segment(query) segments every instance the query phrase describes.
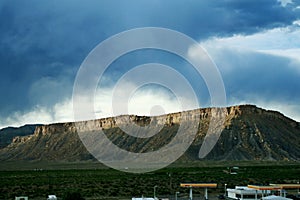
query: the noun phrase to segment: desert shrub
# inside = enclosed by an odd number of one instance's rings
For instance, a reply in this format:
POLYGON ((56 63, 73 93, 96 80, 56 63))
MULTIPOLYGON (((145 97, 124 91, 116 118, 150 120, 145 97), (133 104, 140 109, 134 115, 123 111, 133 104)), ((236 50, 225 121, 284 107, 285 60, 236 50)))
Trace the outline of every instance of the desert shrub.
POLYGON ((79 192, 67 192, 64 197, 63 200, 85 200, 81 195, 79 192))

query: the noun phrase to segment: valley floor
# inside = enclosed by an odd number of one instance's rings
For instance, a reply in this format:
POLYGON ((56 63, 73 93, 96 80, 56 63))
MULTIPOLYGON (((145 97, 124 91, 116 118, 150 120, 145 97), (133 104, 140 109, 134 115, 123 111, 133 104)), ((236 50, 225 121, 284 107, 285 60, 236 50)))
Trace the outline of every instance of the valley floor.
MULTIPOLYGON (((178 162, 164 169, 149 173, 139 174, 132 174, 110 169, 98 163, 29 163, 11 163, 0 163, 0 199, 13 199, 17 196, 27 196, 31 199, 46 199, 48 194, 55 194, 59 197, 63 197, 67 192, 78 192, 86 199, 125 199, 132 199, 130 197, 153 196, 153 187, 157 184, 157 196, 168 196, 173 197, 176 191, 180 191, 180 197, 187 197, 189 192, 188 188, 180 188, 180 183, 209 183, 213 182, 218 183, 217 189, 209 189, 209 195, 210 199, 216 199, 217 194, 224 194, 224 187, 226 182, 228 188, 238 185, 281 183, 297 183, 300 178, 300 163, 288 162, 202 162, 186 164, 178 162), (228 167, 239 166, 238 174, 232 174, 228 173, 228 167)), ((203 189, 194 189, 194 194, 199 197, 204 195, 203 189)))

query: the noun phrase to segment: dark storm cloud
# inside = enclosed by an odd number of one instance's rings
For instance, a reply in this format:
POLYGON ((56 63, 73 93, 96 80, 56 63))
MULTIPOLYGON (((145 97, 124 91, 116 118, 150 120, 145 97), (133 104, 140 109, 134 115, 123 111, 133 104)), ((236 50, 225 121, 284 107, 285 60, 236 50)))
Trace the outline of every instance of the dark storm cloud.
POLYGON ((196 39, 203 40, 212 36, 226 36, 240 33, 248 34, 270 28, 289 25, 299 17, 299 9, 294 9, 297 4, 283 7, 275 0, 254 1, 250 0, 204 1, 189 0, 185 1, 163 1, 159 0, 147 1, 136 0, 132 1, 60 1, 56 0, 46 1, 30 0, 26 1, 16 0, 2 0, 0 5, 0 90, 2 97, 0 101, 0 112, 2 117, 19 110, 25 111, 36 105, 51 106, 65 98, 70 97, 72 92, 72 85, 77 71, 81 63, 86 56, 97 44, 110 36, 119 32, 133 28, 147 26, 156 26, 174 29, 182 32, 196 39))
POLYGON ((300 100, 300 92, 296 92, 300 90, 300 73, 299 62, 291 62, 291 59, 284 57, 280 57, 257 52, 244 51, 239 51, 228 49, 222 49, 218 54, 218 56, 212 56, 219 67, 222 74, 228 98, 228 103, 234 103, 243 102, 254 103, 258 101, 263 102, 277 101, 283 104, 297 104, 300 100))
POLYGON ((299 17, 299 12, 292 9, 295 7, 282 7, 279 2, 272 0, 259 1, 247 0, 242 1, 236 0, 227 0, 222 4, 220 9, 223 10, 225 19, 223 20, 227 25, 225 33, 242 33, 247 34, 266 29, 269 29, 277 27, 283 27, 290 24, 299 17))

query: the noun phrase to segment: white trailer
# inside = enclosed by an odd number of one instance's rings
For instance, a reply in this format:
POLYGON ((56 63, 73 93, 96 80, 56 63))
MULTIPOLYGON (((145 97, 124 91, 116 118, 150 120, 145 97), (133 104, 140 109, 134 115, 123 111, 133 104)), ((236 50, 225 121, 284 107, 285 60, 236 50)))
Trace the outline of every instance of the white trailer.
POLYGON ((48 196, 47 200, 57 200, 57 199, 56 195, 48 195, 48 196))
POLYGON ((22 196, 18 197, 15 197, 15 200, 28 200, 28 197, 26 196, 22 196))

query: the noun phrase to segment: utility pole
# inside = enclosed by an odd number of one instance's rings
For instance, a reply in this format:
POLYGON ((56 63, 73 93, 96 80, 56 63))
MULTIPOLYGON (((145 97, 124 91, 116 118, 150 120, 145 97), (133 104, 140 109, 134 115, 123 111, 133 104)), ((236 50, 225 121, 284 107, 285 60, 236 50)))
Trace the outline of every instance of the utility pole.
POLYGON ((159 186, 155 185, 154 188, 154 199, 156 199, 156 188, 159 186))
POLYGON ((173 193, 172 188, 172 175, 170 171, 169 173, 167 173, 169 177, 169 185, 170 193, 173 193))
POLYGON ((177 200, 177 196, 180 192, 177 191, 175 194, 175 200, 177 200))

